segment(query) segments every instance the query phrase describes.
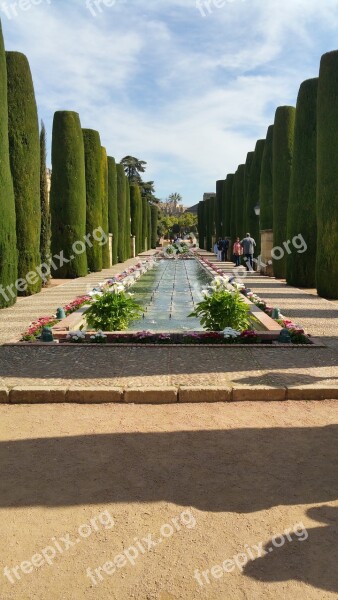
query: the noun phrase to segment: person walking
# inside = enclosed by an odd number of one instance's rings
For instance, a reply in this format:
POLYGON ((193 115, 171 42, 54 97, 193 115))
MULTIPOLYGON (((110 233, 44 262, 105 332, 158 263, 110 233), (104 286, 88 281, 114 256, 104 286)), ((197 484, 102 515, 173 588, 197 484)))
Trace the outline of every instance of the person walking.
POLYGON ((229 242, 227 239, 223 239, 222 242, 222 261, 225 262, 228 260, 228 254, 229 242))
POLYGON ((236 267, 239 267, 241 264, 241 257, 243 253, 243 249, 239 237, 236 237, 236 239, 233 245, 233 256, 236 267))
POLYGON ((250 233, 247 233, 245 238, 242 239, 240 243, 243 249, 243 251, 245 258, 246 267, 248 271, 253 271, 253 263, 254 249, 256 245, 256 243, 254 239, 250 236, 250 233))

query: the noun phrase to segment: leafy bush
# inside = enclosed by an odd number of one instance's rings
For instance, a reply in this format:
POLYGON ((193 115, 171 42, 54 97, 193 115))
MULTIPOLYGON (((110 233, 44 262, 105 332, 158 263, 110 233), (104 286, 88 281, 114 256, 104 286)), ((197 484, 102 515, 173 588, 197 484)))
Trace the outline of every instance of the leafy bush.
POLYGON ((123 291, 114 292, 106 291, 100 296, 96 297, 93 303, 86 312, 85 316, 88 326, 94 330, 107 331, 118 331, 127 329, 130 322, 139 318, 142 313, 142 307, 134 301, 131 296, 123 291))
POLYGON ((198 304, 194 312, 188 316, 191 317, 199 318, 202 326, 209 331, 221 331, 228 327, 241 331, 247 329, 249 324, 249 318, 248 313, 249 307, 244 301, 239 292, 232 292, 221 288, 218 290, 214 290, 211 295, 206 295, 205 299, 198 304))

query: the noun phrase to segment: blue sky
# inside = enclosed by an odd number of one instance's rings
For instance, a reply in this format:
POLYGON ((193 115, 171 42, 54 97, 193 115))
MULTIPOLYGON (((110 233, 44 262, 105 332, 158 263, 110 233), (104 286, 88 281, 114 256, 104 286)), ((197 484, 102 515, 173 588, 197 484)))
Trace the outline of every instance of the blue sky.
POLYGON ((187 207, 202 199, 203 192, 215 190, 215 181, 235 171, 239 163, 245 162, 247 152, 253 150, 257 139, 265 136, 268 125, 272 123, 277 105, 295 104, 301 81, 318 75, 320 58, 323 53, 337 48, 338 0, 196 0, 67 0, 0 0, 0 9, 6 49, 20 51, 28 55, 34 80, 40 118, 45 121, 50 146, 53 114, 55 110, 73 110, 79 112, 83 127, 97 129, 109 154, 119 160, 128 153, 148 162, 146 179, 155 181, 157 195, 164 200, 171 192, 180 192, 187 207))

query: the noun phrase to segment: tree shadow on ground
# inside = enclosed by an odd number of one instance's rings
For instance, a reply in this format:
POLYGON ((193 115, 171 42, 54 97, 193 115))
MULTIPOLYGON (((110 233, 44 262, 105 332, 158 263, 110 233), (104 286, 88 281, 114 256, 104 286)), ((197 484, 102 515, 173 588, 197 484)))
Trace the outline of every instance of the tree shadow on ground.
POLYGON ((323 385, 336 387, 338 383, 338 371, 335 376, 329 377, 325 376, 319 377, 313 376, 306 373, 287 373, 270 371, 270 372, 257 376, 250 376, 238 378, 236 380, 236 384, 264 385, 268 386, 277 387, 283 386, 287 387, 316 384, 319 382, 323 385))
POLYGON ((0 450, 1 480, 7 484, 0 491, 0 507, 41 506, 65 506, 82 504, 167 501, 183 506, 192 506, 204 511, 249 513, 280 505, 291 505, 321 503, 338 499, 338 424, 325 427, 284 428, 183 431, 167 433, 125 433, 30 439, 1 442, 0 450))
MULTIPOLYGON (((244 574, 259 581, 270 582, 280 582, 292 580, 300 581, 321 589, 332 592, 338 592, 338 548, 337 544, 338 522, 338 507, 322 506, 307 510, 308 516, 328 526, 307 529, 307 539, 291 535, 292 541, 285 540, 284 544, 279 548, 274 546, 272 540, 264 546, 264 555, 248 563, 244 569, 244 574)), ((276 543, 282 543, 279 538, 276 543)))

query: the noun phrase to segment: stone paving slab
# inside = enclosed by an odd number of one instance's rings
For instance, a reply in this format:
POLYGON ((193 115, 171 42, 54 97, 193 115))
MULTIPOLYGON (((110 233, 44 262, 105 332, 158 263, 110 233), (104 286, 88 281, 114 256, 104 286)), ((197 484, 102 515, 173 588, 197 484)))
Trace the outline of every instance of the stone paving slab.
MULTIPOLYGON (((246 279, 246 285, 272 304, 279 307, 285 316, 293 318, 311 334, 318 337, 325 347, 272 348, 267 347, 253 348, 191 347, 187 348, 164 346, 153 347, 69 346, 63 348, 54 346, 0 346, 0 390, 36 386, 38 397, 42 388, 51 389, 56 386, 67 390, 75 386, 99 394, 101 390, 159 389, 174 388, 183 397, 192 397, 194 389, 205 390, 206 395, 216 388, 224 395, 229 388, 234 388, 235 398, 268 399, 287 398, 319 399, 327 394, 329 398, 335 398, 338 385, 338 304, 319 298, 314 292, 292 288, 282 281, 250 273, 246 279)), ((29 321, 55 309, 61 302, 65 303, 81 293, 85 293, 86 287, 124 269, 126 265, 117 265, 106 271, 64 284, 57 288, 50 288, 35 296, 21 299, 15 307, 0 311, 0 344, 8 341, 9 331, 12 339, 28 325, 29 321), (59 295, 56 303, 56 289, 59 295)), ((232 273, 232 263, 218 263, 225 273, 232 273)), ((139 259, 132 259, 125 264, 134 264, 139 259)), ((0 402, 5 396, 0 393, 0 402)))

